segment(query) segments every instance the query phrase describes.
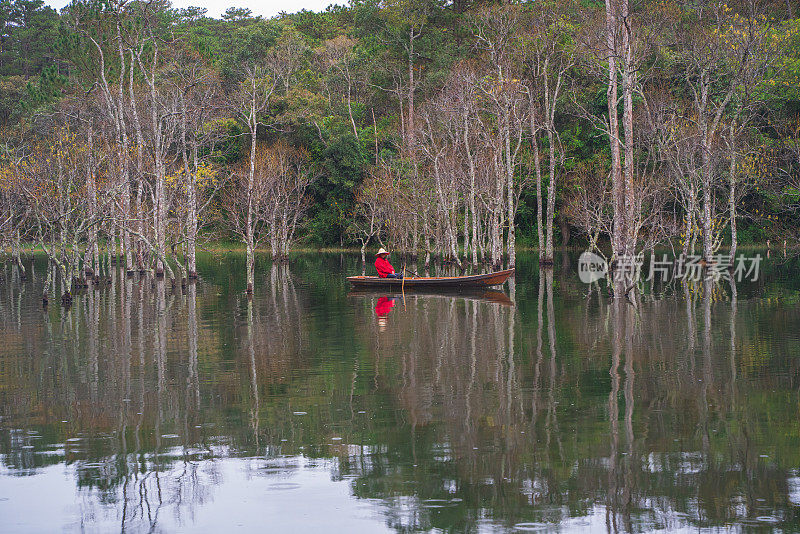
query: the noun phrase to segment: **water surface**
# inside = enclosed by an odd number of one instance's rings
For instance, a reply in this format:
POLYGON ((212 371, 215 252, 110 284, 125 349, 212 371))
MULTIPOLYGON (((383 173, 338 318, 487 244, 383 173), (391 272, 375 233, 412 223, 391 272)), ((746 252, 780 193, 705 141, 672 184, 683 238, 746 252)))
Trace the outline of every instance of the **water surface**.
POLYGON ((98 287, 79 295, 69 309, 41 303, 44 262, 34 261, 28 281, 20 282, 14 266, 2 265, 0 280, 0 530, 12 532, 207 532, 236 531, 303 532, 459 532, 715 530, 800 529, 800 276, 796 258, 772 258, 763 264, 760 281, 735 284, 728 281, 646 285, 631 305, 580 283, 570 256, 541 278, 533 256, 521 255, 517 278, 504 295, 350 293, 343 276, 361 273, 356 255, 302 255, 286 267, 260 262, 254 299, 244 296, 244 258, 233 254, 202 258, 199 281, 184 288, 115 272, 98 287))

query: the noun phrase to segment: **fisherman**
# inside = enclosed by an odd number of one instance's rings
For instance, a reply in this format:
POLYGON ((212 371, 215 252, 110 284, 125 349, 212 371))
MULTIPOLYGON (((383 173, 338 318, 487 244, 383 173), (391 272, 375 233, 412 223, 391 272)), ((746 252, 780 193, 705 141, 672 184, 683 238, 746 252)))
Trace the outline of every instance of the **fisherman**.
POLYGON ((388 260, 389 252, 382 248, 380 248, 376 255, 375 266, 377 273, 380 278, 392 278, 399 279, 403 278, 402 274, 394 272, 395 270, 388 260))

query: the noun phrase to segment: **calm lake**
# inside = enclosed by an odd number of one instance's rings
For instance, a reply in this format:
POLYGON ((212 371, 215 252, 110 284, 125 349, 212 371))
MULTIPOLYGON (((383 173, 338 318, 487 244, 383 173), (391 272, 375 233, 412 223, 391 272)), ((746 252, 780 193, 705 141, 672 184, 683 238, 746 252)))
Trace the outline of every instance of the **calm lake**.
POLYGON ((43 259, 28 264, 29 279, 22 283, 10 262, 0 266, 0 532, 456 532, 603 531, 800 529, 800 260, 774 253, 762 262, 759 280, 649 284, 632 304, 580 283, 576 255, 557 258, 555 269, 540 276, 534 255, 521 255, 516 279, 500 293, 432 294, 351 293, 344 276, 362 273, 358 255, 299 255, 286 267, 259 262, 253 301, 245 297, 244 257, 236 254, 202 257, 199 281, 182 289, 117 272, 97 288, 78 295, 69 310, 53 302, 42 309, 43 259))

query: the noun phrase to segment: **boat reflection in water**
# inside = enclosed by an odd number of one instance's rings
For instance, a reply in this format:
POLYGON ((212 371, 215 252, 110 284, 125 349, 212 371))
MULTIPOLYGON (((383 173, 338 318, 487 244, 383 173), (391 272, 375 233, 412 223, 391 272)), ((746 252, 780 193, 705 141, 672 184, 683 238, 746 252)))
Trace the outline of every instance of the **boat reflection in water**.
POLYGON ((201 280, 184 288, 112 271, 109 285, 77 295, 71 308, 41 307, 42 268, 29 269, 29 282, 22 283, 8 265, 0 269, 0 512, 4 527, 14 532, 90 531, 167 532, 270 528, 275 531, 489 531, 541 530, 642 531, 677 528, 800 528, 799 385, 800 317, 781 299, 798 297, 795 282, 766 283, 758 290, 698 281, 615 301, 559 272, 526 270, 515 280, 513 301, 503 293, 349 293, 342 273, 352 272, 356 261, 325 255, 299 258, 290 266, 265 264, 252 300, 246 298, 239 259, 206 259, 200 265, 201 280))
POLYGON ((387 316, 397 302, 401 297, 394 296, 394 297, 382 296, 376 301, 375 312, 378 322, 379 329, 382 333, 386 330, 387 320, 387 316))
POLYGON ((385 332, 388 324, 388 315, 398 303, 406 304, 406 300, 429 299, 437 298, 442 299, 460 299, 485 301, 509 306, 513 305, 512 300, 502 291, 478 289, 452 289, 444 288, 436 290, 414 289, 390 292, 365 289, 354 289, 347 295, 352 298, 373 298, 378 297, 374 308, 378 326, 380 332, 385 332))

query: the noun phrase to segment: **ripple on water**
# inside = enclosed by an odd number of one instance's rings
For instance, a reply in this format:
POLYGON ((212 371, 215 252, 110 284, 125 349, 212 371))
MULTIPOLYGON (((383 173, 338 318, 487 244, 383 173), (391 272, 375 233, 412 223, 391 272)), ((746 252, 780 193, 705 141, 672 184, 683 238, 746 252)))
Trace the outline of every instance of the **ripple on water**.
POLYGON ((777 524, 780 522, 780 519, 776 517, 772 516, 759 516, 755 518, 756 523, 777 524))
POLYGON ((438 508, 445 508, 458 506, 462 501, 462 499, 454 498, 456 499, 425 499, 420 503, 423 508, 429 508, 433 509, 438 508))
POLYGON ((268 486, 268 489, 274 491, 284 491, 297 489, 301 487, 301 485, 297 483, 273 483, 268 486))
POLYGON ((515 531, 526 532, 538 532, 546 530, 551 526, 544 523, 526 522, 514 524, 513 528, 515 531))

